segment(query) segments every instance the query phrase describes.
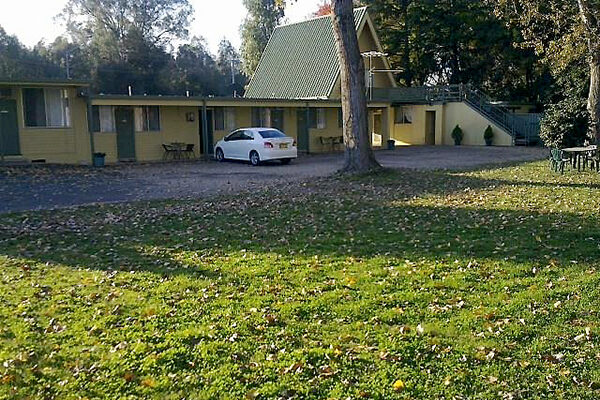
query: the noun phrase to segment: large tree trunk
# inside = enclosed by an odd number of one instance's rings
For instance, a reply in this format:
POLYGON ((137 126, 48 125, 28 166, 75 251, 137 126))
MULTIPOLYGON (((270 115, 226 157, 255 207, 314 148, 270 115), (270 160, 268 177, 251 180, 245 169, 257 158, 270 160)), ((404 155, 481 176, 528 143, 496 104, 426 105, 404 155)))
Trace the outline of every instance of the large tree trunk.
POLYGON ((590 116, 590 132, 592 136, 596 138, 596 142, 600 144, 600 20, 598 16, 598 9, 587 0, 578 0, 579 9, 582 20, 586 28, 589 57, 590 75, 590 87, 588 99, 588 109, 590 116))
POLYGON ((341 73, 341 95, 343 118, 343 132, 345 147, 345 164, 341 171, 345 173, 362 173, 381 168, 375 159, 370 142, 370 136, 368 130, 368 114, 365 83, 365 69, 363 60, 360 53, 355 25, 352 0, 334 0, 332 6, 333 29, 338 51, 341 73))

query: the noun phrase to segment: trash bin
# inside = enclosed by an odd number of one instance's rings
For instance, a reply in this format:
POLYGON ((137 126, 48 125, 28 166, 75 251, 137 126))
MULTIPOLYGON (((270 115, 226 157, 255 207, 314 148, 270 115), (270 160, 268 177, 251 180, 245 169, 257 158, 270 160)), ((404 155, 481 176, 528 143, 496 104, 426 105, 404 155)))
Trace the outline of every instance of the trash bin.
POLYGON ((395 140, 391 140, 391 139, 387 141, 387 149, 390 150, 395 150, 395 140))
POLYGON ((104 153, 94 153, 93 156, 93 166, 96 167, 104 167, 105 163, 105 158, 106 154, 104 153))

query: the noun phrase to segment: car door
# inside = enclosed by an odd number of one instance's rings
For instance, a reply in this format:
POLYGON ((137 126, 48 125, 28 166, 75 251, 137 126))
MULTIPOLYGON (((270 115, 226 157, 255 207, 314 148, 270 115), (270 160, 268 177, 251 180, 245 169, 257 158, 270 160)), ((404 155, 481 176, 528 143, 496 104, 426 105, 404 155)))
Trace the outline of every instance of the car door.
POLYGON ((242 135, 243 131, 239 130, 235 131, 226 137, 224 139, 222 149, 224 153, 225 158, 234 159, 239 159, 240 151, 239 147, 240 139, 242 135))
POLYGON ((241 136, 239 143, 240 155, 240 159, 247 160, 249 159, 249 155, 252 150, 255 146, 255 133, 249 130, 245 130, 241 136))

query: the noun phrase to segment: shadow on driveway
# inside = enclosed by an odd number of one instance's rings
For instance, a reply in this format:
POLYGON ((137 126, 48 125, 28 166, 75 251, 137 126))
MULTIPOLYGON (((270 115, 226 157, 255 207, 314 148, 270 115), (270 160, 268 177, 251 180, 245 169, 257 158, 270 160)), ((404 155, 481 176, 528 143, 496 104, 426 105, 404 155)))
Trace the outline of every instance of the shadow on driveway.
MULTIPOLYGON (((235 162, 192 162, 116 165, 100 169, 78 166, 46 166, 8 167, 0 168, 0 213, 59 208, 98 203, 108 203, 166 199, 199 198, 222 194, 287 185, 328 176, 342 167, 343 154, 305 155, 288 166, 273 162, 257 168, 245 163, 235 162)), ((536 160, 546 157, 546 151, 538 148, 508 147, 484 147, 417 146, 400 148, 394 151, 376 151, 377 158, 384 167, 398 169, 406 168, 419 169, 463 169, 492 164, 536 160)))

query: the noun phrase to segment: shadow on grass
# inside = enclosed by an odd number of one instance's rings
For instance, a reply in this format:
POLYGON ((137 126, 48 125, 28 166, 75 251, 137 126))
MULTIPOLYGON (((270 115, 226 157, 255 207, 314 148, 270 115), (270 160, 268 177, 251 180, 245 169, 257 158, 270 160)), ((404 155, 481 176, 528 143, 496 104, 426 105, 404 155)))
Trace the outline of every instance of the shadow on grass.
MULTIPOLYGON (((561 263, 592 261, 597 256, 600 231, 598 218, 581 216, 574 213, 546 213, 505 209, 453 208, 442 205, 413 206, 407 200, 433 195, 449 195, 467 190, 490 189, 505 185, 520 185, 557 187, 562 183, 526 182, 480 178, 447 172, 385 171, 381 175, 356 179, 329 181, 288 190, 270 191, 253 195, 250 199, 244 196, 225 198, 221 201, 196 203, 161 203, 153 209, 168 209, 169 204, 183 204, 176 213, 171 212, 151 218, 147 217, 145 206, 128 205, 124 219, 117 224, 99 224, 97 229, 51 233, 34 230, 0 240, 0 254, 43 262, 107 270, 143 270, 164 275, 184 274, 207 278, 219 276, 212 262, 222 256, 246 251, 258 254, 274 254, 286 257, 370 257, 381 256, 400 259, 484 259, 525 263, 544 263, 551 259, 561 263)), ((69 211, 54 213, 28 214, 28 218, 35 219, 70 217, 69 211)), ((75 215, 92 221, 101 217, 100 212, 82 209, 75 215)), ((119 214, 121 206, 104 207, 112 214, 119 214)))

